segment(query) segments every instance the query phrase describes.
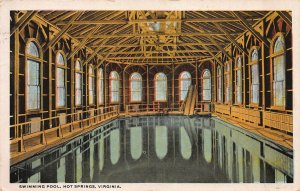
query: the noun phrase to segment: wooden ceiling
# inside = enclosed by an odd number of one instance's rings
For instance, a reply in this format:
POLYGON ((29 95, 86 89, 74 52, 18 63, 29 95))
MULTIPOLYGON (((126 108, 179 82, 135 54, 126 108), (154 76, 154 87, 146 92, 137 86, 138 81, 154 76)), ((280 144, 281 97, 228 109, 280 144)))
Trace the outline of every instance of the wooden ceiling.
POLYGON ((224 11, 39 11, 38 14, 67 33, 80 42, 80 43, 69 56, 76 54, 84 46, 90 47, 94 51, 94 55, 98 54, 102 56, 101 62, 105 61, 118 63, 155 64, 183 63, 212 58, 219 52, 224 52, 224 48, 231 43, 236 44, 235 39, 249 29, 254 23, 263 18, 268 12, 266 11, 240 11, 236 12, 224 11))

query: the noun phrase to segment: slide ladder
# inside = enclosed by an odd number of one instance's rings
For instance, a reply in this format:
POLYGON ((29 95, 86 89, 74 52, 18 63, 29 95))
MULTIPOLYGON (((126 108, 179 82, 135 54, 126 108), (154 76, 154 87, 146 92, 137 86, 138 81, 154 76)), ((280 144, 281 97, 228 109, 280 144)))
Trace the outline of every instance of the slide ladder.
POLYGON ((188 92, 188 93, 185 100, 183 105, 184 111, 184 115, 193 115, 194 113, 195 106, 197 93, 196 86, 194 85, 190 85, 188 92))

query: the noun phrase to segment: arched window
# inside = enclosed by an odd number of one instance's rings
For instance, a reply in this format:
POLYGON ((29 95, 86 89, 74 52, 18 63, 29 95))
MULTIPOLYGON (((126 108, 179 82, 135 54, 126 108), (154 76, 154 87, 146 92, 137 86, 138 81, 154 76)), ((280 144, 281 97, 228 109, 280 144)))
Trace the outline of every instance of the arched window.
POLYGON ((273 105, 275 106, 284 107, 285 105, 285 87, 285 82, 286 78, 285 73, 285 61, 286 63, 285 56, 285 42, 284 38, 281 34, 276 40, 273 49, 273 59, 272 57, 273 63, 273 92, 272 90, 273 96, 273 105))
POLYGON ((225 63, 225 70, 224 74, 225 80, 225 102, 228 103, 230 102, 231 96, 230 79, 231 75, 230 74, 230 68, 231 68, 229 63, 227 63, 229 62, 225 63))
POLYGON ((103 69, 101 68, 99 69, 98 70, 97 78, 98 80, 98 104, 104 104, 104 84, 103 69))
POLYGON ((82 65, 78 59, 75 64, 75 105, 78 106, 82 105, 82 78, 83 72, 82 65))
POLYGON ((251 96, 251 100, 250 100, 252 104, 259 104, 259 73, 258 56, 258 51, 255 47, 252 52, 250 61, 251 73, 251 90, 250 88, 251 96))
POLYGON ((119 101, 119 76, 117 72, 116 71, 112 71, 110 74, 109 78, 110 84, 110 102, 113 103, 118 103, 119 101))
POLYGON ((217 69, 217 100, 218 102, 222 102, 222 70, 221 66, 218 66, 217 69))
POLYGON ((191 76, 189 72, 186 71, 182 72, 179 76, 179 91, 180 101, 186 100, 184 99, 186 98, 188 91, 189 87, 191 84, 191 76))
POLYGON ((95 77, 93 67, 92 65, 89 65, 88 72, 88 77, 89 81, 88 79, 89 84, 88 82, 89 98, 89 105, 91 105, 95 104, 94 98, 95 96, 95 77))
POLYGON ((235 103, 237 104, 241 104, 242 102, 242 61, 240 56, 239 56, 236 61, 235 66, 235 103))
POLYGON ((211 74, 209 70, 207 69, 206 68, 203 72, 202 77, 202 87, 203 101, 211 101, 211 74))
POLYGON ((66 105, 66 77, 65 73, 66 69, 66 61, 64 56, 63 53, 59 52, 58 52, 56 56, 56 101, 57 99, 56 106, 59 107, 65 107, 66 105))
POLYGON ((157 73, 155 76, 155 101, 167 101, 167 78, 165 74, 163 73, 157 73))
POLYGON ((135 72, 131 74, 130 79, 130 101, 133 102, 141 102, 142 100, 142 77, 139 73, 135 72))
POLYGON ((36 43, 31 41, 27 44, 26 49, 26 55, 27 59, 26 64, 26 110, 38 110, 40 109, 41 89, 40 81, 41 71, 40 72, 41 65, 41 61, 42 61, 40 53, 36 43))

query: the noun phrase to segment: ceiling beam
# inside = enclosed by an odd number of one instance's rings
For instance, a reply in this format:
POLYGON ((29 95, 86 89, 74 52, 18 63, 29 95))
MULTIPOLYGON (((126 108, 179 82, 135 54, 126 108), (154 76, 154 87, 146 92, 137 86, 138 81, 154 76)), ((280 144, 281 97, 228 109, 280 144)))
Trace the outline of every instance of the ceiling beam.
MULTIPOLYGON (((230 59, 234 59, 224 50, 225 49, 221 47, 215 39, 214 39, 210 36, 208 36, 209 39, 214 45, 215 46, 225 55, 230 59)), ((199 31, 199 33, 201 33, 204 31, 202 30, 201 29, 194 26, 188 23, 186 25, 194 29, 195 30, 199 31)), ((198 38, 191 38, 195 40, 196 39, 198 38)), ((211 50, 210 53, 212 53, 211 50)))
MULTIPOLYGON (((163 44, 122 44, 117 46, 119 47, 128 47, 137 48, 141 46, 150 46, 148 47, 156 46, 158 45, 163 47, 168 46, 174 46, 174 45, 173 43, 167 43, 163 44)), ((178 43, 174 44, 177 46, 198 46, 201 44, 197 43, 178 43)), ((109 47, 111 48, 116 46, 117 45, 102 45, 103 49, 105 47, 109 47)), ((99 46, 97 45, 93 45, 89 47, 93 48, 97 48, 99 46)), ((214 43, 203 43, 206 45, 214 45, 214 43)), ((218 43, 221 44, 227 45, 229 43, 218 43)))
POLYGON ((163 59, 170 58, 195 58, 208 57, 206 56, 199 56, 201 55, 195 56, 188 56, 184 55, 180 56, 147 56, 141 55, 143 56, 133 56, 117 57, 110 57, 106 59, 124 60, 133 59, 133 60, 137 59, 146 58, 151 58, 155 59, 159 58, 163 59))
MULTIPOLYGON (((98 53, 102 55, 111 54, 135 54, 152 53, 167 53, 171 52, 180 53, 198 53, 207 52, 207 50, 175 50, 165 51, 167 50, 159 51, 136 51, 132 50, 134 51, 127 51, 121 52, 123 51, 113 52, 106 52, 102 53, 100 52, 98 53)), ((211 52, 220 52, 218 51, 212 50, 211 52)))
MULTIPOLYGON (((72 24, 77 25, 81 25, 100 24, 104 25, 107 24, 134 24, 139 23, 158 22, 175 22, 194 23, 205 23, 209 22, 213 23, 228 22, 239 22, 239 19, 231 17, 227 17, 229 18, 206 18, 178 19, 140 19, 125 21, 127 20, 88 20, 76 21, 72 24)), ((61 21, 56 23, 58 24, 56 25, 65 25, 66 23, 66 21, 61 21)), ((254 19, 252 18, 248 20, 252 20, 254 19)), ((256 17, 254 20, 257 20, 256 17)))
POLYGON ((19 29, 21 31, 31 20, 37 13, 37 11, 27 11, 17 22, 11 30, 10 35, 10 36, 15 33, 16 30, 19 29))
POLYGON ((64 27, 49 41, 49 43, 44 46, 43 49, 45 51, 51 46, 57 43, 62 37, 71 27, 74 21, 80 17, 84 12, 80 11, 78 12, 73 16, 72 17, 64 27))
POLYGON ((200 43, 203 48, 206 49, 209 54, 222 66, 223 66, 223 63, 214 55, 216 54, 213 54, 207 46, 203 44, 202 40, 192 37, 189 38, 192 38, 199 43, 200 43))
MULTIPOLYGON (((130 33, 126 34, 120 34, 114 35, 110 34, 98 35, 94 35, 89 38, 111 38, 128 37, 145 37, 162 36, 199 36, 227 36, 223 33, 217 32, 203 32, 201 33, 150 33, 134 34, 130 33)), ((72 36, 79 39, 85 38, 85 35, 82 35, 78 36, 72 36)), ((231 33, 234 35, 239 35, 242 33, 231 33)))
POLYGON ((292 18, 290 14, 288 12, 284 11, 276 11, 281 18, 291 27, 292 27, 292 18))
POLYGON ((242 15, 238 12, 232 12, 233 14, 234 15, 238 18, 245 28, 250 32, 259 40, 264 43, 268 48, 270 45, 269 41, 259 33, 250 25, 246 19, 242 17, 242 15))
MULTIPOLYGON (((70 55, 69 53, 68 59, 69 59, 74 55, 84 46, 85 46, 91 36, 99 30, 102 25, 98 25, 94 26, 92 30, 86 35, 85 35, 84 39, 81 40, 80 43, 70 55)), ((107 19, 111 19, 121 14, 120 12, 117 12, 113 14, 108 17, 107 18, 107 19)))
MULTIPOLYGON (((108 58, 110 54, 106 54, 108 55, 105 55, 104 59, 103 57, 102 60, 101 59, 100 63, 97 64, 97 68, 108 58)), ((121 44, 129 39, 129 37, 127 37, 119 41, 116 45, 121 44)), ((110 50, 110 51, 114 51, 117 47, 118 46, 115 47, 110 50)))
POLYGON ((215 26, 221 31, 226 34, 227 38, 242 52, 248 56, 248 52, 241 46, 240 45, 228 32, 224 29, 223 28, 219 23, 214 23, 215 26))
MULTIPOLYGON (((101 46, 103 45, 109 40, 107 39, 103 40, 102 42, 96 49, 86 60, 83 64, 84 65, 90 61, 97 53, 98 55, 99 50, 104 47, 101 46)), ((114 34, 115 34, 121 31, 130 26, 128 23, 127 25, 125 25, 122 27, 118 29, 111 33, 114 34)))
POLYGON ((55 23, 66 19, 74 15, 75 13, 76 15, 76 11, 71 11, 67 13, 59 17, 58 17, 51 21, 51 22, 55 23))
POLYGON ((72 52, 68 55, 67 59, 69 59, 79 51, 88 41, 90 37, 91 36, 98 30, 100 29, 101 25, 97 25, 99 26, 95 26, 93 30, 92 30, 86 35, 84 39, 80 40, 80 44, 75 48, 73 52, 72 52))

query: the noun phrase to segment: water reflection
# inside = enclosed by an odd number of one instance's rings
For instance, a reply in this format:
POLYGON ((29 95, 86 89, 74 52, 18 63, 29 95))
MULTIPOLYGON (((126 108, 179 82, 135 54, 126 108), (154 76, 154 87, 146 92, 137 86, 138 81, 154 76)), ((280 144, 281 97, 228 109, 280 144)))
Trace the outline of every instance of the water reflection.
POLYGON ((142 134, 142 127, 131 127, 130 130, 130 145, 131 157, 135 160, 139 159, 141 157, 142 153, 142 139, 143 141, 142 134))
POLYGON ((293 182, 293 166, 292 151, 282 148, 267 140, 251 134, 216 118, 212 118, 172 116, 149 116, 147 117, 118 119, 102 126, 59 147, 48 151, 11 167, 11 182, 41 182, 45 183, 52 182, 127 182, 205 182, 209 183, 228 182, 293 182))
POLYGON ((120 129, 115 129, 111 131, 110 136, 110 159, 112 164, 116 164, 118 161, 120 157, 120 129))
POLYGON ((180 147, 180 151, 183 158, 187 160, 191 157, 192 151, 192 147, 190 139, 188 134, 185 128, 186 127, 181 127, 179 128, 180 134, 180 139, 179 137, 180 147))
POLYGON ((155 148, 156 154, 159 159, 163 159, 167 154, 168 150, 168 130, 166 126, 156 126, 155 129, 155 148))

